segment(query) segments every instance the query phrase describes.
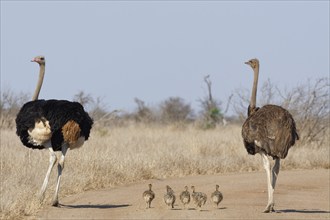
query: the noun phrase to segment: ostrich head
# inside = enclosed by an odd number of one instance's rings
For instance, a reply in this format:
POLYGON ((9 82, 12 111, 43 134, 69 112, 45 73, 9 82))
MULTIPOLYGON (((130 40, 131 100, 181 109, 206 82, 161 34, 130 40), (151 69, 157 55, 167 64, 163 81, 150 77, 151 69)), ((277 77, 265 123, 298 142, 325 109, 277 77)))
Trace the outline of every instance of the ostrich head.
POLYGON ((31 61, 31 62, 35 62, 39 64, 40 65, 45 65, 45 57, 43 56, 38 56, 34 57, 31 61))
POLYGON ((244 63, 246 64, 250 66, 251 66, 252 69, 255 69, 259 67, 259 60, 255 58, 253 59, 252 59, 244 63))

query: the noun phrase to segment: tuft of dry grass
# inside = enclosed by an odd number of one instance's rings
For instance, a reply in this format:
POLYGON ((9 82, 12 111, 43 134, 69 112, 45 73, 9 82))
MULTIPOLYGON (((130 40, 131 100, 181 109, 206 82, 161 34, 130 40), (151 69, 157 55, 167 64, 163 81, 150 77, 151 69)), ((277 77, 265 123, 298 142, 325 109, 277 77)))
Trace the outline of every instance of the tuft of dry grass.
MULTIPOLYGON (((133 124, 125 127, 103 128, 96 128, 92 130, 91 137, 82 148, 69 151, 66 158, 59 198, 84 191, 88 190, 112 187, 116 185, 140 181, 145 179, 156 178, 181 177, 190 175, 213 174, 231 172, 248 172, 262 170, 260 157, 248 155, 242 143, 240 126, 232 125, 211 130, 201 130, 192 125, 186 126, 169 126, 133 124)), ((56 166, 53 171, 43 204, 40 204, 37 197, 48 166, 49 154, 47 150, 32 150, 23 146, 16 135, 14 130, 1 130, 0 138, 1 142, 0 148, 1 152, 0 157, 1 166, 0 181, 0 219, 15 219, 35 214, 42 206, 49 205, 54 192, 56 177, 56 166)), ((329 161, 329 137, 321 147, 316 143, 305 146, 297 144, 290 151, 287 159, 283 160, 281 169, 301 169, 330 168, 329 161)))

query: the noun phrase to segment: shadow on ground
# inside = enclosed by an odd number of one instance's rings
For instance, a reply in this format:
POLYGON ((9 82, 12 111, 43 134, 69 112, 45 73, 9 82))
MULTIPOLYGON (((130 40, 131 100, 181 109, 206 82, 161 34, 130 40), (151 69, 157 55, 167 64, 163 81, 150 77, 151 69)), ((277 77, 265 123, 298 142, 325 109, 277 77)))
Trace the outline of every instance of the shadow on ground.
POLYGON ((284 210, 276 210, 277 212, 282 213, 302 213, 309 214, 307 213, 312 214, 330 214, 330 211, 326 211, 315 209, 307 210, 309 209, 304 209, 300 210, 296 209, 286 209, 284 210))
POLYGON ((86 204, 74 205, 70 205, 60 204, 60 207, 67 208, 71 208, 75 209, 82 208, 101 209, 106 209, 121 208, 130 206, 132 205, 126 204, 119 205, 103 204, 86 204))

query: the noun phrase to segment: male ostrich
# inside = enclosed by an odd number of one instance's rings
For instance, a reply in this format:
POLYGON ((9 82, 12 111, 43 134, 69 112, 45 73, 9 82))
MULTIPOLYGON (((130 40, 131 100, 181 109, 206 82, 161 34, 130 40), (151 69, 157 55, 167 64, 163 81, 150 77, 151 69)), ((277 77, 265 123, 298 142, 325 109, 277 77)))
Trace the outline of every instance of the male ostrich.
POLYGON ((284 159, 287 155, 290 147, 294 145, 295 141, 299 139, 296 129, 295 121, 290 113, 282 107, 274 105, 266 105, 260 108, 256 108, 256 100, 259 69, 259 61, 256 59, 252 59, 244 64, 250 65, 254 72, 254 81, 252 90, 252 94, 249 107, 248 108, 248 117, 242 127, 242 135, 245 147, 248 153, 254 155, 258 153, 261 155, 263 162, 264 169, 266 170, 268 187, 268 203, 264 211, 265 213, 274 212, 274 202, 273 193, 275 189, 276 181, 279 173, 280 165, 280 159, 284 159), (270 162, 267 156, 271 156, 276 161, 271 171, 270 162), (272 178, 270 177, 272 172, 272 178))
POLYGON ((16 120, 16 132, 22 142, 26 147, 34 149, 42 149, 46 148, 49 150, 50 154, 49 166, 40 192, 40 200, 43 200, 45 191, 48 183, 51 171, 57 160, 56 151, 61 151, 62 153, 58 163, 58 174, 54 197, 52 203, 53 206, 59 206, 58 198, 61 176, 64 166, 64 161, 67 150, 77 148, 83 145, 84 141, 88 139, 93 122, 93 121, 85 111, 82 105, 76 102, 72 102, 64 100, 38 100, 39 93, 41 88, 45 71, 45 58, 42 56, 37 56, 31 61, 38 63, 40 67, 39 78, 35 92, 33 96, 32 101, 25 103, 18 113, 16 120))

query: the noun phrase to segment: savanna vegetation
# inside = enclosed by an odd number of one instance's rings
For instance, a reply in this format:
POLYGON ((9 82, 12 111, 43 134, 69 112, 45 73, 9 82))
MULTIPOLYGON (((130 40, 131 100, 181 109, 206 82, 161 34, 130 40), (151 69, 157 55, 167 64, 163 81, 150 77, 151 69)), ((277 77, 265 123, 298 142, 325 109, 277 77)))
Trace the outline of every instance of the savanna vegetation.
MULTIPOLYGON (((213 97, 210 78, 205 76, 204 80, 209 91, 208 95, 200 100, 202 111, 195 113, 188 102, 179 97, 170 97, 162 102, 157 106, 147 106, 143 100, 135 99, 136 109, 129 113, 116 110, 108 110, 100 98, 95 98, 82 91, 75 95, 73 99, 83 104, 95 121, 90 138, 82 148, 72 151, 67 154, 60 195, 61 197, 89 190, 112 187, 116 185, 130 183, 153 178, 180 177, 190 175, 214 174, 232 172, 250 172, 262 170, 259 158, 248 155, 243 145, 241 135, 241 125, 245 118, 250 95, 249 90, 238 89, 228 99, 224 109, 221 102, 213 97), (232 108, 235 115, 230 117, 226 115, 228 108, 232 108)), ((23 146, 15 133, 15 117, 23 103, 29 99, 29 95, 16 93, 8 89, 1 92, 0 115, 0 172, 0 219, 16 219, 35 214, 42 206, 50 204, 55 187, 56 171, 52 174, 44 202, 40 205, 37 195, 41 187, 48 164, 48 151, 29 149, 23 146)), ((330 122, 329 101, 329 78, 323 78, 314 81, 310 81, 289 90, 281 89, 267 81, 260 88, 258 92, 258 102, 260 106, 269 103, 281 105, 291 112, 297 123, 300 140, 290 151, 288 157, 282 161, 281 169, 307 169, 330 168, 329 148, 330 144, 329 126, 330 122)))

